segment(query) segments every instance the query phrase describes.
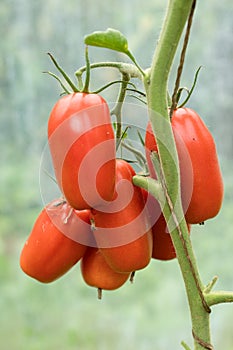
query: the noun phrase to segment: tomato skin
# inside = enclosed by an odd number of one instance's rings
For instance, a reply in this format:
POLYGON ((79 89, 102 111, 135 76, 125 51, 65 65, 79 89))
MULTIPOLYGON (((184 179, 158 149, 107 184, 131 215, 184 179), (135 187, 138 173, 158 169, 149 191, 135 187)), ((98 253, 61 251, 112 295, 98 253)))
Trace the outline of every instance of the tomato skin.
POLYGON ((20 257, 20 265, 22 270, 31 277, 43 283, 48 283, 53 281, 65 274, 66 272, 82 258, 87 248, 86 246, 78 242, 79 234, 87 235, 91 235, 90 222, 90 214, 89 210, 79 211, 75 211, 66 203, 57 200, 48 204, 41 212, 37 218, 30 234, 22 249, 20 257), (71 228, 76 233, 71 235, 70 234, 71 228), (76 215, 81 221, 76 222, 76 215), (81 227, 83 232, 78 232, 81 227), (83 227, 80 222, 85 223, 83 227), (69 234, 73 239, 69 238, 69 234))
POLYGON ((153 236, 153 245, 152 258, 160 260, 171 260, 175 258, 176 258, 176 254, 170 234, 166 230, 166 223, 165 219, 163 215, 161 215, 157 221, 153 226, 152 228, 153 236))
POLYGON ((146 211, 142 193, 140 188, 133 185, 132 178, 135 174, 134 170, 126 161, 118 159, 116 163, 116 183, 117 193, 113 202, 103 211, 91 210, 91 215, 95 225, 94 235, 98 246, 101 252, 112 269, 118 272, 130 272, 142 269, 148 265, 150 261, 152 252, 152 234, 146 211))
POLYGON ((48 123, 48 140, 57 182, 63 194, 72 207, 79 210, 87 209, 101 205, 108 201, 112 200, 115 188, 115 145, 114 132, 112 127, 108 105, 102 97, 96 94, 74 93, 62 97, 55 105, 51 112, 48 123))
POLYGON ((101 252, 98 248, 89 247, 81 261, 81 271, 84 281, 90 286, 105 290, 114 290, 122 286, 129 278, 130 274, 128 273, 119 273, 113 270, 107 263, 104 257, 101 252))
POLYGON ((150 193, 143 189, 142 192, 145 203, 151 203, 147 206, 148 210, 148 216, 152 229, 153 246, 152 251, 152 258, 160 260, 171 260, 175 258, 176 254, 170 234, 166 230, 166 222, 161 210, 157 201, 150 193))
MULTIPOLYGON (((186 221, 191 224, 199 223, 216 216, 221 208, 223 197, 223 184, 222 177, 215 145, 212 135, 204 123, 196 112, 188 108, 178 108, 173 112, 172 121, 172 127, 175 139, 180 166, 181 182, 181 192, 186 221)), ((158 151, 155 139, 152 133, 150 122, 147 127, 145 142, 147 162, 152 177, 156 177, 150 157, 150 151, 158 151)))
MULTIPOLYGON (((164 217, 161 213, 161 215, 153 226, 152 228, 153 238, 153 245, 152 258, 160 260, 171 260, 175 258, 176 258, 176 254, 175 250, 170 234, 167 229, 167 225, 164 217)), ((188 229, 190 233, 191 228, 191 224, 188 224, 188 229)))
MULTIPOLYGON (((176 254, 174 246, 170 235, 167 229, 167 225, 165 219, 157 201, 150 193, 143 189, 142 191, 144 200, 147 204, 148 214, 152 228, 153 245, 152 254, 152 258, 159 260, 164 260, 162 261, 171 260, 176 258, 176 254)), ((187 224, 189 233, 191 230, 191 225, 187 224)))

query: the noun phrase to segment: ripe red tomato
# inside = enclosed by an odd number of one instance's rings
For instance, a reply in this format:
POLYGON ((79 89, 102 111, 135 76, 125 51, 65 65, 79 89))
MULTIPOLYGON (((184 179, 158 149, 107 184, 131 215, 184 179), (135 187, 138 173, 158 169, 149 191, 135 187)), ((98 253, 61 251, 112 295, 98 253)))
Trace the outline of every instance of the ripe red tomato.
POLYGON ((111 123, 108 105, 102 97, 96 94, 78 93, 63 96, 55 105, 51 112, 48 124, 48 140, 57 181, 59 186, 65 197, 72 207, 80 210, 98 206, 104 204, 112 199, 115 188, 115 142, 113 129, 111 123))
POLYGON ((78 241, 84 241, 84 236, 86 236, 86 242, 88 242, 88 237, 91 237, 90 214, 89 210, 76 211, 63 201, 57 200, 50 203, 41 211, 21 252, 20 259, 20 265, 23 271, 32 278, 44 283, 52 282, 64 274, 82 258, 86 250, 86 246, 78 241))
MULTIPOLYGON (((221 207, 223 198, 223 183, 214 140, 209 130, 196 112, 188 108, 179 108, 174 111, 171 122, 177 148, 180 166, 181 180, 181 192, 186 221, 191 224, 200 223, 217 215, 221 207)), ((150 157, 151 151, 158 151, 157 146, 150 123, 148 123, 145 142, 147 162, 152 177, 156 177, 150 157)))
POLYGON ((89 285, 96 288, 104 290, 114 290, 122 286, 129 278, 130 274, 128 273, 119 273, 113 270, 107 263, 104 257, 98 248, 89 247, 81 261, 81 271, 84 281, 89 285))
POLYGON ((135 174, 133 168, 125 160, 117 160, 116 165, 116 194, 114 199, 109 205, 104 208, 105 211, 91 210, 91 216, 95 226, 94 234, 97 244, 106 260, 113 270, 120 272, 132 272, 146 267, 150 262, 152 251, 152 234, 147 216, 146 206, 145 206, 142 193, 140 188, 133 185, 132 178, 135 174))
POLYGON ((167 225, 163 215, 161 215, 157 221, 153 226, 152 228, 153 236, 153 247, 152 256, 154 259, 165 260, 170 260, 175 258, 176 254, 170 234, 166 230, 167 225))
MULTIPOLYGON (((170 234, 167 229, 167 225, 164 217, 161 213, 161 215, 152 228, 153 238, 153 245, 152 258, 162 260, 171 260, 175 258, 176 258, 176 254, 175 250, 170 234)), ((190 233, 191 226, 192 225, 188 224, 188 229, 190 233)))
MULTIPOLYGON (((174 246, 169 232, 168 231, 166 222, 164 217, 162 213, 158 202, 150 193, 143 189, 142 191, 145 202, 147 206, 148 212, 148 216, 150 223, 152 227, 153 245, 152 254, 152 258, 160 260, 171 260, 176 258, 176 254, 174 246)), ((188 229, 190 233, 191 228, 191 224, 188 224, 188 229)))
POLYGON ((152 229, 153 245, 152 254, 152 258, 162 260, 170 260, 176 257, 176 254, 170 234, 166 231, 166 222, 160 208, 159 204, 155 198, 148 192, 144 189, 142 189, 142 192, 144 200, 147 205, 148 212, 148 216, 152 229))

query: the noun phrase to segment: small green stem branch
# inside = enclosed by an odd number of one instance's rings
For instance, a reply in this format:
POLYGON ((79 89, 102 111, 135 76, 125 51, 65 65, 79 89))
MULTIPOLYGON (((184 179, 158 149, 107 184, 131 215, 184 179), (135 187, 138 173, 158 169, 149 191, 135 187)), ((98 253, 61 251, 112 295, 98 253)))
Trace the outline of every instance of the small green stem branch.
POLYGON ((232 303, 233 301, 233 292, 225 291, 215 291, 217 292, 204 293, 205 297, 205 299, 208 305, 211 306, 222 303, 232 303))
POLYGON ((160 203, 164 203, 165 201, 164 193, 161 185, 158 181, 149 177, 147 177, 139 175, 135 175, 133 178, 133 181, 135 185, 140 187, 146 190, 152 194, 159 202, 160 203))
POLYGON ((180 62, 178 67, 175 85, 174 91, 172 97, 172 104, 170 110, 170 117, 172 117, 173 112, 177 107, 178 99, 178 95, 181 77, 182 74, 185 57, 186 52, 190 34, 193 18, 195 8, 196 4, 196 0, 193 0, 191 9, 187 24, 187 28, 186 31, 183 45, 180 58, 180 62))
POLYGON ((189 346, 184 342, 182 340, 181 344, 185 350, 191 350, 189 346))
POLYGON ((122 82, 121 87, 119 91, 119 96, 118 94, 117 102, 114 108, 111 112, 112 115, 113 113, 116 117, 116 135, 117 143, 119 139, 120 140, 122 133, 122 127, 121 129, 122 121, 122 108, 123 104, 126 94, 128 84, 130 79, 130 75, 126 73, 122 73, 122 82))
MULTIPOLYGON (((141 72, 138 69, 135 65, 127 63, 119 62, 99 62, 91 64, 90 65, 90 69, 103 68, 114 68, 119 70, 121 72, 120 73, 129 75, 132 78, 137 78, 141 80, 143 79, 141 72)), ((76 71, 75 75, 78 79, 79 80, 82 75, 86 70, 86 66, 83 66, 76 71)))
MULTIPOLYGON (((162 185, 166 199, 165 204, 162 209, 167 222, 176 251, 178 260, 183 277, 190 308, 192 323, 192 332, 195 346, 195 350, 213 349, 210 343, 209 315, 210 309, 204 297, 203 292, 204 287, 201 281, 198 271, 186 223, 184 219, 180 195, 180 177, 177 152, 169 116, 167 96, 167 89, 168 77, 178 44, 186 22, 191 10, 193 0, 170 0, 158 44, 156 48, 150 72, 144 79, 144 83, 147 94, 149 116, 156 139, 158 147, 158 151, 161 170, 163 181, 162 185)), ((140 186, 144 180, 134 179, 140 186)), ((155 192, 152 187, 151 193, 155 192)))
POLYGON ((138 164, 143 172, 144 173, 148 173, 148 170, 146 164, 146 159, 143 153, 137 149, 128 141, 128 143, 124 141, 121 141, 121 146, 126 149, 132 152, 132 153, 136 159, 138 163, 138 164))
POLYGON ((89 92, 90 75, 90 62, 88 52, 88 46, 86 46, 85 51, 86 68, 86 75, 84 87, 83 86, 82 92, 87 93, 89 92))

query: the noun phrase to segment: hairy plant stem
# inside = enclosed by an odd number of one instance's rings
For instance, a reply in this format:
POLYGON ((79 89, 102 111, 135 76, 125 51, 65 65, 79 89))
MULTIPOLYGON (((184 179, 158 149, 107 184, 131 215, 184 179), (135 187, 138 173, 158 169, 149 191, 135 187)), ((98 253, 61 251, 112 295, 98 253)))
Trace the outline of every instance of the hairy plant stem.
POLYGON ((212 291, 214 292, 206 293, 205 296, 206 300, 209 306, 210 306, 222 303, 232 303, 233 301, 233 292, 227 291, 212 291))
POLYGON ((122 127, 121 129, 122 123, 122 108, 124 100, 125 99, 127 86, 129 82, 130 78, 129 74, 125 73, 122 73, 122 82, 121 86, 117 100, 117 102, 115 106, 111 112, 112 116, 114 114, 116 117, 116 135, 117 143, 120 139, 122 135, 122 127))
MULTIPOLYGON (((114 68, 119 70, 122 74, 126 74, 130 76, 132 78, 137 78, 141 80, 142 80, 142 74, 134 64, 132 64, 121 62, 97 62, 99 63, 94 63, 90 64, 90 68, 92 69, 101 68, 114 68)), ((75 76, 77 77, 78 81, 82 75, 86 70, 86 66, 84 66, 80 68, 75 72, 75 76)))
MULTIPOLYGON (((153 131, 157 140, 159 158, 163 182, 162 185, 166 199, 165 204, 162 209, 167 222, 176 251, 178 260, 185 284, 187 296, 189 303, 192 322, 192 331, 194 342, 195 350, 213 349, 210 343, 210 338, 209 315, 210 310, 205 300, 203 293, 204 286, 201 281, 197 267, 186 223, 183 217, 183 212, 180 195, 180 177, 177 153, 169 117, 167 98, 167 83, 170 70, 180 38, 191 9, 193 0, 170 0, 160 36, 154 55, 151 69, 149 73, 144 79, 144 83, 147 94, 149 116, 151 121, 153 131)), ((141 179, 142 182, 146 180, 141 179)))

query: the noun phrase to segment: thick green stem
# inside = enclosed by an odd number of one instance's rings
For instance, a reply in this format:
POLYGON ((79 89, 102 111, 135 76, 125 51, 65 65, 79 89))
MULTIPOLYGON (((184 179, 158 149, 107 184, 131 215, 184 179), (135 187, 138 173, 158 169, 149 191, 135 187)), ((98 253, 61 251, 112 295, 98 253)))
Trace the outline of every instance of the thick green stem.
POLYGON ((183 277, 189 303, 192 321, 192 331, 194 339, 195 350, 212 349, 210 342, 209 315, 209 308, 205 300, 202 292, 204 287, 201 281, 196 264, 196 260, 192 248, 186 223, 183 217, 183 213, 180 196, 180 177, 177 153, 170 121, 167 100, 167 89, 168 77, 178 44, 191 9, 192 4, 192 0, 170 0, 162 30, 158 44, 156 48, 150 72, 145 78, 144 82, 147 94, 149 115, 154 133, 157 141, 160 164, 164 182, 163 186, 166 197, 166 204, 162 209, 169 226, 171 235, 177 254, 178 260, 183 277))

